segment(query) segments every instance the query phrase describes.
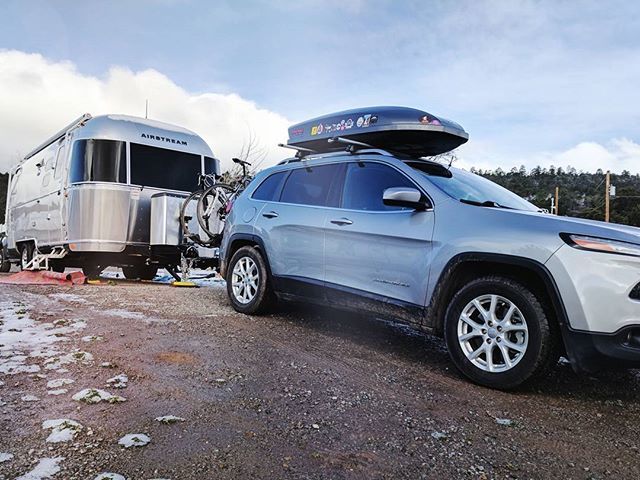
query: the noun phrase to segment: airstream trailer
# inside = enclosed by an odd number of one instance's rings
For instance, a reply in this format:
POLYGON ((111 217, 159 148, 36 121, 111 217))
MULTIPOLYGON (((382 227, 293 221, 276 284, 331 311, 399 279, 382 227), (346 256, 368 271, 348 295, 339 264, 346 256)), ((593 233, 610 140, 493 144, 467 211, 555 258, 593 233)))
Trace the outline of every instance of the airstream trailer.
MULTIPOLYGON (((198 173, 220 174, 220 166, 206 142, 194 132, 177 126, 145 119, 121 115, 93 116, 86 114, 53 136, 26 156, 10 173, 6 212, 6 234, 3 257, 20 263, 24 269, 35 260, 46 258, 50 268, 60 271, 67 267, 82 267, 88 276, 94 276, 108 266, 122 267, 126 278, 153 279, 159 266, 171 268, 180 265, 182 240, 178 218, 181 201, 197 187, 198 173), (153 225, 158 218, 161 225, 153 225)), ((200 259, 205 264, 213 259, 200 259)))

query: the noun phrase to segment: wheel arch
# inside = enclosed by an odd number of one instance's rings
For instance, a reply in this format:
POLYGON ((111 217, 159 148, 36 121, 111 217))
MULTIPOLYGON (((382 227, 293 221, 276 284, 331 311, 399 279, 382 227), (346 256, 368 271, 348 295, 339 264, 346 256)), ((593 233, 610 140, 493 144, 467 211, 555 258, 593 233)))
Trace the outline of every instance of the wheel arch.
POLYGON ((260 251, 264 258, 268 273, 270 278, 272 278, 271 268, 264 244, 261 238, 255 235, 238 233, 233 235, 229 240, 224 254, 224 258, 221 258, 220 267, 220 272, 223 277, 226 277, 226 269, 234 254, 241 248, 245 246, 251 246, 255 247, 260 251))
POLYGON ((568 316, 555 281, 547 268, 541 263, 534 260, 522 257, 501 254, 483 253, 465 253, 453 257, 447 264, 439 278, 427 309, 426 326, 436 334, 441 336, 443 332, 446 309, 454 295, 465 284, 471 280, 488 274, 501 275, 525 283, 543 302, 545 308, 559 327, 563 329, 569 325, 568 316))

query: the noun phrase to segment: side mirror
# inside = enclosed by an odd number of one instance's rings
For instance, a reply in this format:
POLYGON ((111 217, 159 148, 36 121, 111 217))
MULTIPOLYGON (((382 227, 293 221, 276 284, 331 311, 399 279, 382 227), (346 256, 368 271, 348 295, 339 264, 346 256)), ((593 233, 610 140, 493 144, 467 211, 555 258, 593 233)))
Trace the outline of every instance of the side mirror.
POLYGON ((430 207, 429 203, 424 197, 421 192, 414 188, 408 187, 392 187, 383 191, 383 203, 386 205, 412 208, 416 210, 425 210, 430 207))

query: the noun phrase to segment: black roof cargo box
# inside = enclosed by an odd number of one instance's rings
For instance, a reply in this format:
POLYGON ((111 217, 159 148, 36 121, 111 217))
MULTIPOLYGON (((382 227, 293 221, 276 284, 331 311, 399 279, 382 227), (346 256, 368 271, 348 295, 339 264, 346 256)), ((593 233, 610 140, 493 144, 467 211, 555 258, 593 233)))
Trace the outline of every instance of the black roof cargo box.
POLYGON ((467 141, 469 137, 466 131, 457 123, 414 108, 381 106, 349 110, 318 117, 289 127, 288 145, 323 153, 345 149, 344 144, 328 141, 336 136, 369 145, 373 147, 400 153, 413 157, 433 156, 453 150, 467 141))

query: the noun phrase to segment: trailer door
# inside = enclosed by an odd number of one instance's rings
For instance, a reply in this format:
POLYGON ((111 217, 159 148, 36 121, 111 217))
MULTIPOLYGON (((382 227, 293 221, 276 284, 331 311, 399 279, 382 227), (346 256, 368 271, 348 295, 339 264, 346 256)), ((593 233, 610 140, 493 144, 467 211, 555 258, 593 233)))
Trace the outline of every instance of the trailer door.
POLYGON ((63 230, 66 204, 65 200, 64 191, 67 166, 66 144, 63 139, 58 145, 56 153, 55 151, 54 163, 52 167, 53 172, 51 182, 51 191, 49 205, 49 213, 48 217, 50 242, 55 245, 63 243, 65 237, 63 230))

